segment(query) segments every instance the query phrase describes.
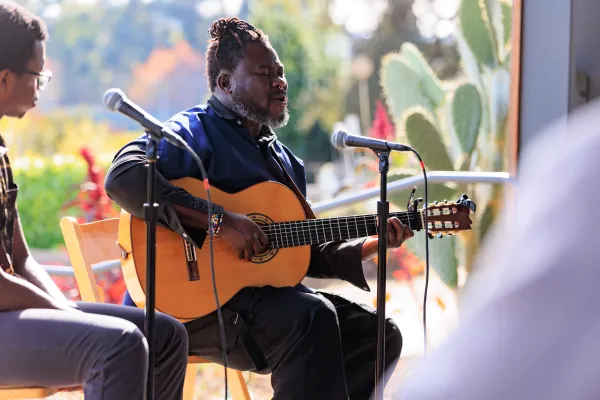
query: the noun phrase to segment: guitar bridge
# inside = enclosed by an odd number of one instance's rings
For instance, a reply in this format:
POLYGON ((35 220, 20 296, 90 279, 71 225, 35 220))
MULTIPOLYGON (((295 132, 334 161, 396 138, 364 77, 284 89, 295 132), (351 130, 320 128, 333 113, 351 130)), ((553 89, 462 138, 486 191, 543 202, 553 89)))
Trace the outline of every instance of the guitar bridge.
POLYGON ((183 239, 186 261, 188 272, 189 281, 200 280, 199 271, 197 260, 197 256, 195 247, 187 241, 188 240, 183 239))

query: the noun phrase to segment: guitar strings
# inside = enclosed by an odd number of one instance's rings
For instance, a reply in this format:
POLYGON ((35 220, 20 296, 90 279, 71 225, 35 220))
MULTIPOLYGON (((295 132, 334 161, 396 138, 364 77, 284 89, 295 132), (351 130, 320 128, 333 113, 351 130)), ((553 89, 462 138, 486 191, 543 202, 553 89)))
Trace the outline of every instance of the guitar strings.
MULTIPOLYGON (((308 220, 300 221, 282 222, 266 225, 262 225, 261 228, 265 233, 270 243, 274 242, 273 238, 282 240, 274 240, 280 242, 300 242, 300 234, 306 242, 306 235, 308 234, 312 242, 312 233, 316 236, 318 241, 321 236, 327 240, 328 236, 324 228, 330 228, 332 240, 339 240, 344 239, 344 234, 348 233, 349 238, 353 237, 354 231, 360 237, 368 235, 370 230, 374 228, 377 234, 378 224, 374 221, 358 221, 358 218, 364 217, 340 217, 346 219, 346 225, 343 224, 344 221, 334 220, 308 220), (353 218, 356 226, 350 227, 347 219, 353 218), (363 227, 366 231, 364 235, 362 233, 363 227), (336 228, 338 232, 333 232, 336 228), (339 238, 335 237, 339 234, 339 238)), ((406 218, 400 218, 403 223, 421 219, 413 216, 406 216, 406 218)), ((213 242, 217 242, 223 239, 218 236, 213 238, 213 242)))
MULTIPOLYGON (((312 219, 299 221, 279 222, 260 226, 267 236, 268 242, 271 246, 276 245, 272 248, 285 248, 311 244, 314 235, 319 243, 323 238, 325 241, 332 240, 340 240, 368 236, 370 231, 374 230, 376 235, 378 226, 375 214, 361 216, 336 217, 329 219, 312 219), (351 222, 353 226, 349 226, 351 222), (329 229, 328 233, 325 229, 329 229)), ((403 213, 390 213, 391 217, 398 217, 402 223, 410 223, 416 221, 422 221, 423 214, 419 211, 417 216, 407 212, 403 213)), ((217 236, 213 238, 213 243, 216 245, 223 241, 222 237, 217 236)), ((220 251, 231 249, 220 246, 214 250, 220 251)), ((454 227, 443 227, 439 229, 451 229, 454 227)))
MULTIPOLYGON (((349 231, 349 226, 341 224, 336 220, 331 221, 327 220, 306 220, 300 221, 284 222, 261 226, 264 232, 266 227, 269 232, 265 232, 271 249, 280 249, 311 244, 313 233, 319 242, 322 236, 326 241, 347 239, 343 234, 348 233, 348 238, 368 236, 369 230, 374 228, 376 232, 378 224, 374 221, 363 223, 357 223, 355 227, 349 231), (319 232, 324 228, 329 228, 331 231, 331 240, 325 231, 319 232), (305 240, 308 234, 310 241, 305 240), (341 232, 341 238, 336 236, 341 232), (362 230, 367 230, 363 235, 362 230), (337 227, 338 233, 334 232, 337 227), (352 235, 356 232, 356 236, 352 235), (287 226, 282 225, 287 224, 287 226)), ((218 246, 225 240, 218 236, 213 238, 214 251, 231 251, 231 247, 218 246)), ((406 216, 402 222, 413 222, 414 216, 406 216)), ((347 219, 356 217, 340 217, 347 219)))
MULTIPOLYGON (((348 222, 348 220, 354 220, 357 224, 364 225, 365 222, 370 223, 376 223, 376 215, 370 214, 372 215, 356 216, 338 217, 322 219, 310 219, 298 221, 294 221, 278 222, 272 224, 266 225, 261 226, 261 228, 269 228, 275 225, 290 224, 317 224, 321 223, 324 224, 328 224, 340 222, 348 222)), ((415 217, 412 213, 402 214, 404 213, 390 213, 390 217, 396 217, 403 222, 407 219, 410 223, 414 220, 421 220, 422 216, 419 211, 419 215, 415 217)))
MULTIPOLYGON (((355 232, 357 237, 368 236, 370 231, 374 228, 376 232, 378 224, 374 220, 368 221, 363 216, 360 217, 342 217, 330 220, 311 220, 284 222, 261 226, 267 237, 269 244, 275 244, 280 248, 290 247, 289 244, 294 246, 301 245, 308 245, 312 240, 314 234, 319 242, 321 237, 326 240, 339 240, 344 239, 347 232, 348 238, 352 238, 355 232), (354 219, 355 226, 351 227, 348 224, 348 219, 354 219), (329 236, 324 229, 326 228, 330 229, 329 236), (306 241, 308 234, 310 241, 306 241), (359 219, 365 219, 364 221, 360 221, 359 219), (366 230, 364 234, 361 231, 366 230), (337 228, 338 232, 334 232, 337 228)), ((399 216, 403 223, 421 219, 410 215, 399 216)), ((212 239, 215 244, 224 240, 217 236, 212 239)))
MULTIPOLYGON (((369 231, 374 229, 376 235, 378 226, 376 214, 367 214, 369 215, 338 217, 323 219, 311 219, 298 221, 278 222, 259 226, 267 236, 268 244, 277 246, 272 248, 284 248, 311 244, 314 234, 319 243, 322 237, 325 241, 332 240, 341 240, 361 237, 369 235, 369 231), (327 234, 327 227, 330 231, 330 235, 327 234), (361 231, 366 230, 364 234, 361 231), (309 241, 306 240, 308 235, 309 241), (348 237, 344 237, 346 233, 348 237), (352 228, 349 223, 352 223, 352 228)), ((422 211, 418 211, 416 216, 411 212, 396 212, 390 213, 390 217, 397 217, 403 224, 423 220, 424 215, 422 211)), ((219 245, 223 240, 222 237, 217 236, 213 238, 213 244, 219 245)), ((215 250, 219 251, 231 249, 218 246, 215 250)), ((452 229, 455 227, 442 227, 438 229, 452 229)))

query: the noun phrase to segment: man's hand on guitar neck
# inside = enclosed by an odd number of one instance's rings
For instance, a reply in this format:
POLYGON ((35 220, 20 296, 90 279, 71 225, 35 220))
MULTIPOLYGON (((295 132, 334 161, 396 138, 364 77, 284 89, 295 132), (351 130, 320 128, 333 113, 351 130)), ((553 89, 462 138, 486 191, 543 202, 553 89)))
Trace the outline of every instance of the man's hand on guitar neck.
POLYGON ((253 255, 262 253, 268 242, 268 238, 262 229, 245 215, 229 212, 225 212, 223 218, 221 230, 219 234, 237 253, 240 259, 245 259, 250 262, 253 255))
MULTIPOLYGON (((399 218, 393 217, 388 219, 387 230, 387 248, 396 248, 401 246, 404 242, 406 240, 413 237, 414 233, 411 228, 407 225, 402 224, 399 218)), ((361 252, 362 261, 366 261, 372 259, 378 252, 378 236, 370 237, 364 242, 361 252)))

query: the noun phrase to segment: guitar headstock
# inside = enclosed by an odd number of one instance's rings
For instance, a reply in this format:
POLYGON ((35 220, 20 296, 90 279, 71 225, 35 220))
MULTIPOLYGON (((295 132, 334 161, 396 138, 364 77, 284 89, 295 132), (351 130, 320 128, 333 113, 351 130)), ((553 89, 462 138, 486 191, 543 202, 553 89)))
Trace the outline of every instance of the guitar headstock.
MULTIPOLYGON (((435 202, 427 206, 427 214, 429 230, 429 236, 431 239, 435 235, 441 238, 445 235, 450 236, 457 232, 471 229, 472 222, 470 218, 470 213, 476 211, 476 206, 474 202, 468 198, 467 194, 463 194, 459 199, 453 202, 449 202, 445 200, 442 202, 435 202)), ((424 214, 423 221, 424 223, 424 214)))

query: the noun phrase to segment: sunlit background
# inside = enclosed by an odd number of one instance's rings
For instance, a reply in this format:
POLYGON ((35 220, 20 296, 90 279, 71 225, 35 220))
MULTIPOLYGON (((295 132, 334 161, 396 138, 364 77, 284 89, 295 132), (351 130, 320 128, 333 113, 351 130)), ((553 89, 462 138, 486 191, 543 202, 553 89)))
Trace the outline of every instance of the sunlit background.
MULTIPOLYGON (((55 74, 35 111, 22 120, 0 120, 0 131, 7 138, 20 190, 19 207, 29 244, 43 264, 70 265, 59 226, 60 217, 70 215, 86 222, 118 216, 119 209, 107 198, 102 185, 106 169, 117 149, 142 133, 133 121, 103 107, 102 94, 111 87, 121 88, 129 97, 161 121, 208 99, 204 53, 210 24, 218 17, 237 16, 266 31, 285 66, 288 81, 291 113, 290 123, 276 133, 306 163, 312 204, 378 185, 376 158, 368 151, 349 150, 339 151, 330 145, 330 135, 340 127, 351 133, 409 143, 420 151, 429 170, 455 171, 505 171, 510 60, 511 2, 506 0, 186 0, 27 0, 18 2, 44 17, 50 30, 47 67, 55 74)), ((457 291, 467 279, 473 258, 498 211, 501 186, 431 184, 430 200, 454 200, 466 192, 479 205, 473 231, 431 242, 432 277, 429 311, 431 345, 440 341, 455 324, 457 291)), ((412 358, 422 354, 423 236, 418 234, 410 244, 388 254, 388 313, 399 321, 405 342, 402 362, 392 382, 400 381, 412 358)), ((360 301, 375 305, 375 261, 364 266, 373 292, 363 292, 342 281, 307 281, 310 285, 336 291, 360 301)), ((200 366, 198 384, 203 399, 220 398, 222 391, 221 368, 200 366)), ((125 288, 119 268, 97 275, 108 301, 120 303, 125 288)), ((420 173, 414 156, 395 154, 389 180, 397 180, 420 173)), ((375 212, 376 198, 328 211, 324 215, 349 215, 375 212)), ((270 398, 268 377, 247 376, 252 390, 261 398, 270 398)), ((391 194, 392 209, 405 210, 409 191, 391 194)), ((73 278, 55 278, 73 299, 79 296, 73 278)))

